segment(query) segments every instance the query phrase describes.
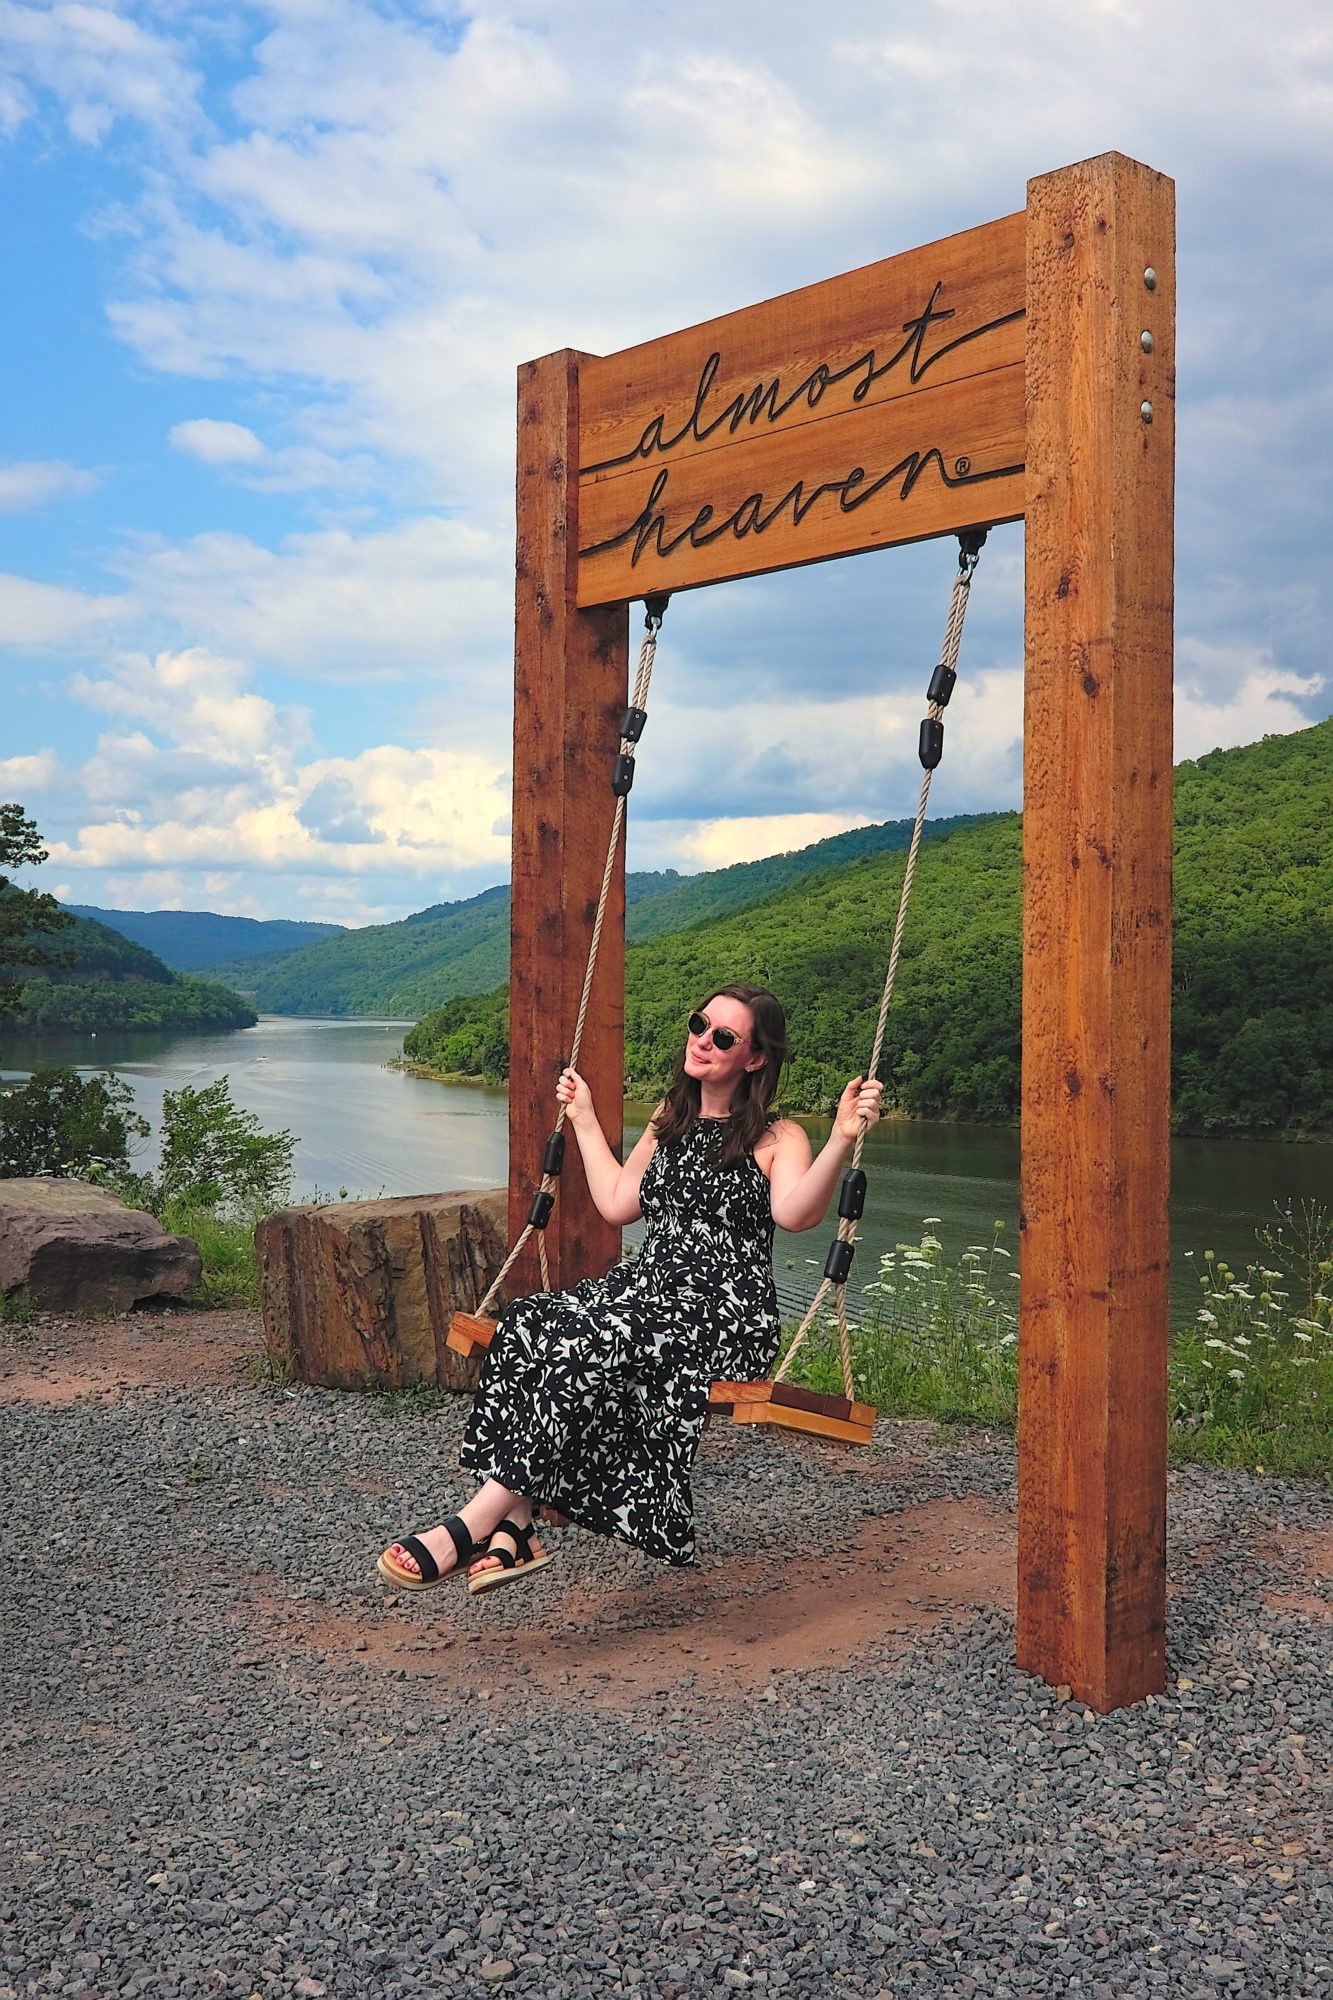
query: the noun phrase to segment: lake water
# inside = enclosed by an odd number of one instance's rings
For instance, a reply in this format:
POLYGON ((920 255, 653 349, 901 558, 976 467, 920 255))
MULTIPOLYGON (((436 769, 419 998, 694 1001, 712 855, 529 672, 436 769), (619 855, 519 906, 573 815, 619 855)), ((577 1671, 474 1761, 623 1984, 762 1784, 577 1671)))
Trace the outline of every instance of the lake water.
MULTIPOLYGON (((502 1090, 434 1082, 389 1069, 409 1022, 263 1018, 256 1028, 208 1036, 106 1034, 37 1041, 0 1037, 0 1076, 21 1077, 40 1061, 68 1063, 85 1073, 112 1066, 131 1085, 137 1107, 155 1129, 136 1155, 137 1166, 154 1165, 163 1091, 229 1077, 233 1100, 269 1129, 295 1133, 294 1199, 370 1196, 499 1186, 507 1173, 507 1094, 502 1090)), ((1004 1224, 1001 1242, 1017 1256, 1018 1133, 1005 1128, 895 1121, 877 1127, 864 1148, 869 1194, 855 1276, 869 1278, 874 1258, 898 1241, 918 1241, 925 1217, 940 1218, 934 1230, 951 1258, 972 1243, 989 1243, 996 1221, 1004 1224)), ((1274 1199, 1313 1199, 1333 1208, 1333 1146, 1181 1139, 1173 1143, 1173 1320, 1192 1318, 1199 1296, 1187 1250, 1214 1249, 1239 1270, 1255 1255, 1254 1228, 1270 1216, 1274 1199)), ((781 1290, 789 1299, 813 1290, 834 1224, 803 1237, 779 1236, 775 1259, 781 1290)), ((626 1136, 637 1136, 649 1108, 629 1105, 626 1136)), ((828 1124, 807 1121, 817 1144, 828 1124)))

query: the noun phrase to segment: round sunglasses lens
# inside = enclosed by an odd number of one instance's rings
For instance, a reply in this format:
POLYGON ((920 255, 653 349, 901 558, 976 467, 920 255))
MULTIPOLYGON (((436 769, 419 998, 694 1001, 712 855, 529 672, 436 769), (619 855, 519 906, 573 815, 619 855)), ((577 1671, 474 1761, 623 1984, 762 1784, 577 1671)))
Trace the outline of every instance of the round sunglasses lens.
POLYGON ((739 1037, 735 1032, 724 1027, 714 1027, 713 1032, 714 1045, 723 1052, 728 1052, 738 1041, 739 1037))
POLYGON ((689 1034, 699 1038, 707 1032, 708 1024, 705 1018, 701 1013, 695 1012, 689 1016, 687 1024, 689 1034))

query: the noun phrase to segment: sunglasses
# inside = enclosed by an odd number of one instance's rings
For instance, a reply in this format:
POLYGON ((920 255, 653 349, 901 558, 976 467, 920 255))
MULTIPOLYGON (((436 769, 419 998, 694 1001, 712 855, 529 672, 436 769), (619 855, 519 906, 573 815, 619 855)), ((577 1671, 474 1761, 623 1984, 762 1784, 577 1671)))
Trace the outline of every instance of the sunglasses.
POLYGON ((712 1026, 705 1015, 699 1012, 693 1012, 688 1019, 687 1026, 690 1034, 698 1039, 711 1031, 714 1047, 723 1052, 728 1052, 745 1038, 740 1033, 724 1026, 712 1026))

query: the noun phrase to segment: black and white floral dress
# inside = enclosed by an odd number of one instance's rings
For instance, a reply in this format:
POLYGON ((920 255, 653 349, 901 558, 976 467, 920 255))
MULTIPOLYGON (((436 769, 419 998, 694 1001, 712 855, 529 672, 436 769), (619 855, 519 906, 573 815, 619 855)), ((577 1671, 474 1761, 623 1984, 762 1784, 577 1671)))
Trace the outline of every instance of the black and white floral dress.
POLYGON ((779 1321, 772 1267, 773 1228, 767 1179, 751 1155, 729 1169, 719 1164, 726 1120, 701 1119, 680 1143, 655 1149, 642 1177, 640 1197, 647 1228, 637 1259, 561 1293, 536 1293, 505 1309, 491 1344, 459 1457, 463 1466, 599 1532, 616 1535, 666 1563, 685 1566, 695 1556, 691 1472, 713 1380, 767 1378, 778 1348, 779 1321))

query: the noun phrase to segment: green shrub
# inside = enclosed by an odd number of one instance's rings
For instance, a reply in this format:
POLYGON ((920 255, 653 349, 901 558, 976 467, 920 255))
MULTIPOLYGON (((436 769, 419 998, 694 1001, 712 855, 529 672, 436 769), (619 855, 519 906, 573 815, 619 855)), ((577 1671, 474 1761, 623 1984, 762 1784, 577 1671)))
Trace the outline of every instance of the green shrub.
POLYGON ((131 1109, 132 1094, 126 1082, 110 1073, 82 1079, 71 1068, 53 1066, 36 1069, 26 1083, 0 1092, 0 1177, 10 1178, 49 1175, 65 1178, 102 1178, 127 1165, 129 1137, 148 1135, 149 1125, 131 1109))

